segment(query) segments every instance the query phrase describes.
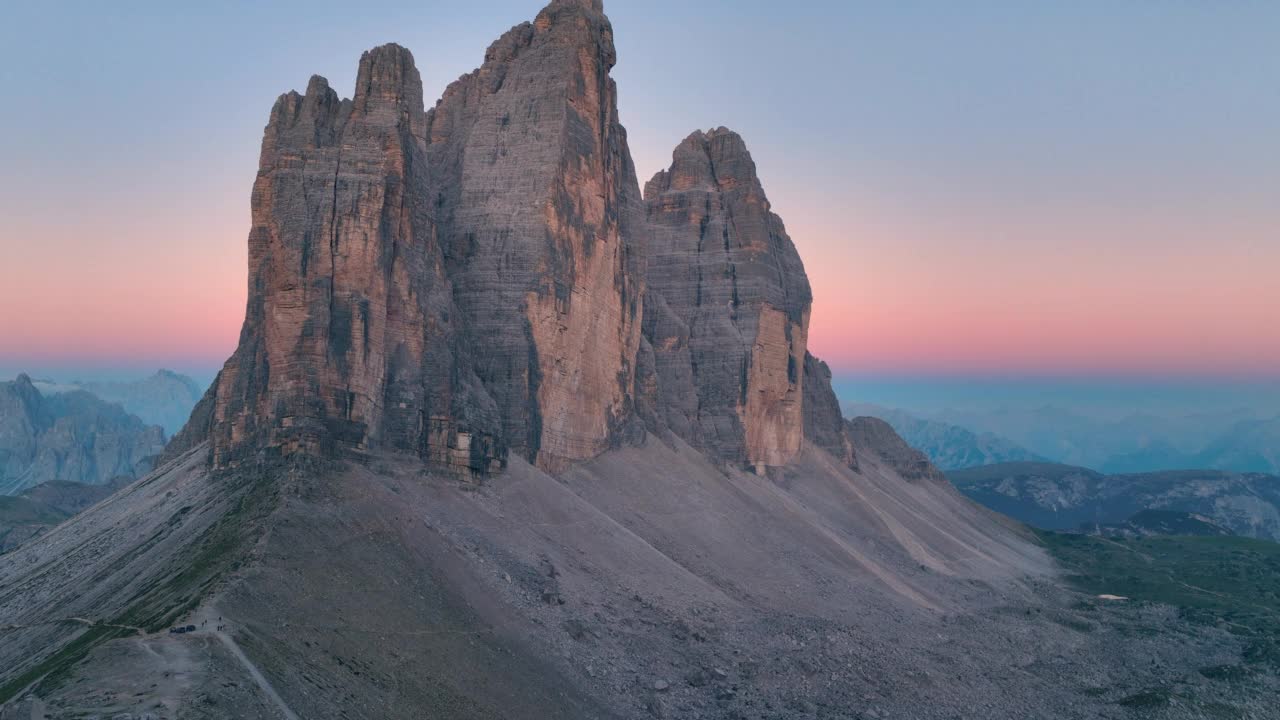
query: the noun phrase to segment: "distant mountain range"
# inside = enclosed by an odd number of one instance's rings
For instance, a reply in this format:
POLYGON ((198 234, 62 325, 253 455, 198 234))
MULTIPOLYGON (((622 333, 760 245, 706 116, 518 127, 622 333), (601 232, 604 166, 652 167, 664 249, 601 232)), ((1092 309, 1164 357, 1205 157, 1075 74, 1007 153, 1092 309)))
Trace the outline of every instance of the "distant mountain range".
POLYGON ((991 432, 975 432, 962 427, 937 420, 922 419, 904 411, 867 404, 856 404, 847 407, 849 415, 877 417, 885 421, 911 446, 922 452, 942 471, 1008 462, 1041 461, 1046 459, 1005 438, 991 432))
POLYGON ((1280 473, 1280 417, 1264 420, 1243 420, 1236 424, 1233 428, 1211 443, 1189 462, 1193 465, 1221 469, 1257 472, 1280 473))
POLYGON ((1197 513, 1163 510, 1142 510, 1120 523, 1092 526, 1099 534, 1110 537, 1141 537, 1165 535, 1211 537, 1234 536, 1234 533, 1211 518, 1197 513))
POLYGON ((161 427, 147 424, 136 416, 128 413, 118 404, 105 401, 90 392, 78 389, 46 394, 40 392, 28 376, 20 375, 16 380, 0 383, 0 495, 10 495, 51 480, 65 480, 94 485, 108 483, 119 477, 136 477, 150 471, 154 460, 165 448, 165 435, 161 427))
POLYGON ((1280 474, 1280 417, 1264 418, 1249 410, 1167 417, 1144 413, 1113 420, 1095 418, 1057 407, 986 410, 945 410, 927 415, 871 405, 852 405, 845 408, 852 414, 872 415, 886 420, 909 442, 945 470, 1007 462, 1043 460, 1093 468, 1108 474, 1139 473, 1186 469, 1212 469, 1239 472, 1280 474))
POLYGON ((193 408, 205 390, 192 378, 169 370, 161 369, 149 377, 134 381, 74 381, 66 385, 47 382, 35 381, 36 387, 46 394, 78 389, 87 391, 108 402, 118 403, 129 413, 137 416, 147 423, 162 426, 167 437, 176 434, 187 421, 193 408))
POLYGON ((948 472, 948 477, 961 492, 983 505, 1035 527, 1053 530, 1077 529, 1086 524, 1108 526, 1128 523, 1143 511, 1163 511, 1194 514, 1237 535, 1280 541, 1280 476, 1255 473, 1237 473, 1212 470, 1106 475, 1085 468, 1053 463, 1008 463, 948 472))

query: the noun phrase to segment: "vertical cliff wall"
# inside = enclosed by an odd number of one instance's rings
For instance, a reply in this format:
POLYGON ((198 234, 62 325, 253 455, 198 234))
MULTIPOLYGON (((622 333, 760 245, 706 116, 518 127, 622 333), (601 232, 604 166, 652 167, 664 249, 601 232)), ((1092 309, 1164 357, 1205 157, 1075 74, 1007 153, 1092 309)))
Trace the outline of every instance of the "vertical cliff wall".
POLYGON ((626 136, 617 116, 616 86, 608 74, 615 61, 611 27, 598 2, 556 0, 532 22, 515 27, 490 47, 482 67, 451 85, 427 119, 428 152, 434 175, 434 206, 456 299, 476 354, 475 370, 497 402, 511 448, 544 467, 559 468, 571 461, 595 456, 615 442, 632 412, 631 391, 640 336, 641 298, 644 283, 643 210, 626 136))
POLYGON ((742 137, 721 127, 708 133, 694 132, 675 149, 671 168, 656 175, 646 186, 645 197, 651 232, 645 331, 654 353, 661 415, 673 432, 730 462, 760 468, 785 464, 799 452, 803 435, 803 387, 811 293, 801 260, 779 217, 772 212, 742 137))
POLYGON ((425 457, 483 470, 504 459, 496 408, 464 361, 469 354, 454 332, 452 293, 430 211, 424 135, 426 124, 420 77, 408 50, 388 44, 362 56, 354 99, 341 101, 323 78, 313 77, 304 96, 291 92, 277 100, 264 135, 259 172, 252 194, 252 227, 249 239, 249 299, 239 345, 177 443, 180 448, 203 434, 211 440, 215 464, 226 464, 255 449, 335 455, 364 452, 376 444, 417 452, 425 457))
POLYGON ((643 208, 625 134, 617 115, 612 30, 597 1, 555 0, 532 21, 513 28, 489 49, 483 67, 453 83, 432 111, 424 112, 420 77, 407 50, 391 44, 364 54, 353 100, 340 100, 323 78, 313 78, 305 94, 290 93, 279 98, 267 126, 252 204, 249 299, 240 345, 178 439, 175 450, 210 438, 216 464, 227 464, 257 448, 337 456, 387 446, 479 470, 502 466, 508 448, 551 470, 598 454, 616 443, 633 416, 632 390, 639 347, 645 254, 643 208))
POLYGON ((803 431, 806 441, 826 451, 850 468, 858 469, 858 461, 854 442, 841 410, 832 386, 832 374, 826 363, 806 351, 804 369, 803 431))
POLYGON ((226 465, 260 450, 341 457, 385 446, 479 473, 501 468, 511 451, 552 472, 596 456, 641 427, 674 433, 721 461, 761 471, 793 460, 806 438, 850 464, 855 462, 826 368, 806 353, 811 291, 800 259, 779 217, 772 212, 743 139, 725 128, 692 134, 674 150, 672 167, 652 178, 642 199, 617 106, 612 29, 598 1, 554 0, 533 21, 513 27, 488 49, 482 66, 451 84, 433 109, 424 111, 420 77, 408 50, 388 44, 362 56, 353 100, 340 100, 323 78, 313 77, 305 94, 289 93, 277 100, 266 129, 252 204, 249 299, 240 344, 170 452, 210 439, 215 464, 226 465))

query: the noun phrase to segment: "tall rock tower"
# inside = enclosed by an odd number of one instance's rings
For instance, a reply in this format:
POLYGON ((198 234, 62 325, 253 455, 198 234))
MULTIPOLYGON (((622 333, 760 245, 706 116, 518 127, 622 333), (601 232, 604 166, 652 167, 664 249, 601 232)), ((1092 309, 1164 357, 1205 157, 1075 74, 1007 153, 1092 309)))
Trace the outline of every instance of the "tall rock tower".
POLYGON ((661 415, 672 431, 727 461, 757 469, 785 464, 799 452, 803 435, 803 388, 811 292, 802 262, 779 217, 772 213, 749 153, 740 135, 723 128, 690 134, 674 151, 672 166, 649 181, 645 193, 651 236, 645 330, 654 352, 661 415))
POLYGON ((634 364, 640 342, 644 265, 644 212, 626 137, 617 115, 612 29, 598 1, 554 0, 533 22, 516 26, 490 47, 482 67, 453 83, 433 110, 424 112, 421 81, 408 50, 388 44, 362 56, 354 99, 341 101, 323 78, 313 77, 304 96, 291 92, 278 99, 266 130, 252 202, 249 299, 239 346, 173 446, 178 450, 210 439, 215 464, 232 464, 252 449, 339 456, 385 446, 482 472, 503 466, 509 449, 551 471, 596 455, 615 444, 633 417, 634 364))
POLYGON ((177 441, 180 447, 209 438, 215 465, 231 464, 247 452, 265 448, 324 455, 358 454, 378 445, 413 451, 430 458, 485 471, 505 459, 497 409, 467 364, 468 353, 452 323, 457 314, 431 214, 421 80, 408 50, 389 44, 363 54, 353 100, 340 100, 322 77, 312 77, 304 96, 291 92, 278 98, 265 131, 259 169, 252 196, 252 227, 249 239, 249 295, 240 343, 177 441))
POLYGON ((643 207, 625 132, 618 119, 615 82, 608 75, 616 60, 611 27, 598 0, 555 0, 532 22, 514 27, 487 50, 484 66, 453 83, 427 117, 428 158, 433 172, 433 205, 457 303, 476 354, 475 371, 497 403, 509 446, 544 468, 557 469, 572 461, 592 457, 614 444, 632 412, 631 392, 641 331, 641 298, 644 284, 643 207))
POLYGON ((353 100, 340 100, 323 78, 313 76, 305 94, 283 94, 271 112, 252 198, 249 299, 239 346, 169 452, 209 440, 215 465, 230 465, 260 451, 342 457, 385 447, 479 474, 502 468, 512 451, 550 472, 599 455, 642 427, 671 432, 720 461, 761 471, 794 459, 806 439, 852 464, 853 454, 825 366, 806 352, 811 290, 797 251, 768 202, 742 137, 724 128, 692 134, 675 149, 672 166, 651 180, 642 199, 617 106, 612 28, 596 0, 554 0, 533 21, 513 27, 488 49, 483 66, 452 83, 432 110, 424 110, 421 79, 408 50, 389 44, 363 54, 353 100))

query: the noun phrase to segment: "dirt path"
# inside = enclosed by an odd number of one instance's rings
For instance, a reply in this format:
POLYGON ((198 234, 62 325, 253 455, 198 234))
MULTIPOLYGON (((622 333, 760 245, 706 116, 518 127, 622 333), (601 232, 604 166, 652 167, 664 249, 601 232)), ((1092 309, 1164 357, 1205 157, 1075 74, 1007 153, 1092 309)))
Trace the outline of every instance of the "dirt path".
MULTIPOLYGON (((229 634, 215 629, 205 630, 205 623, 212 622, 212 618, 197 618, 192 621, 201 628, 191 635, 215 636, 241 665, 266 696, 287 720, 300 720, 299 716, 289 707, 260 670, 247 656, 229 634)), ((130 631, 138 637, 137 641, 141 648, 158 662, 173 667, 173 658, 164 656, 151 646, 150 641, 162 638, 161 634, 149 634, 141 627, 100 622, 82 617, 68 617, 27 625, 8 625, 0 626, 0 631, 25 629, 36 626, 63 623, 74 623, 92 627, 107 627, 130 631)), ((32 696, 32 720, 43 720, 46 713, 45 703, 40 699, 32 696)), ((212 610, 206 610, 206 615, 212 614, 212 610)))
POLYGON ((223 632, 214 630, 212 634, 216 636, 241 664, 259 686, 264 693, 278 708, 288 720, 299 720, 298 716, 290 709, 283 699, 275 690, 261 672, 243 652, 231 637, 223 632))
POLYGON ((22 630, 40 626, 68 623, 75 623, 91 627, 105 627, 131 631, 136 635, 148 635, 147 631, 139 627, 101 622, 81 617, 68 617, 24 625, 6 625, 0 626, 0 631, 22 630))

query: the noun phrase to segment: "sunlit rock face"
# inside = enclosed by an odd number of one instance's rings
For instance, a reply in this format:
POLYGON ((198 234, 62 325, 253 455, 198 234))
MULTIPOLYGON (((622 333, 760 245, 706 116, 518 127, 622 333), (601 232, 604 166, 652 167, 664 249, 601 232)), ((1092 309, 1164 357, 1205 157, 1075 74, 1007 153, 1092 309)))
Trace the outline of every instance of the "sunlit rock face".
POLYGON ((305 94, 289 93, 278 99, 266 131, 252 205, 249 302, 240 344, 175 446, 175 452, 209 437, 216 465, 232 463, 255 448, 336 456, 386 445, 483 472, 503 465, 509 449, 547 469, 559 469, 615 446, 634 415, 632 397, 642 315, 644 214, 624 131, 617 118, 612 30, 598 3, 558 1, 493 44, 481 68, 453 83, 431 112, 424 111, 420 76, 408 51, 390 44, 364 54, 353 100, 340 100, 323 78, 313 78, 305 94))
POLYGON ((640 337, 644 226, 642 203, 624 129, 618 120, 615 83, 608 74, 615 61, 611 27, 597 3, 558 1, 546 7, 533 22, 514 27, 488 49, 484 66, 453 83, 427 117, 428 154, 435 176, 434 207, 457 302, 475 352, 475 370, 497 403, 510 447, 544 468, 559 469, 570 461, 593 457, 617 442, 632 413, 631 392, 640 337))
POLYGON ((651 180, 642 199, 617 106, 612 29, 598 2, 555 0, 531 22, 515 26, 489 47, 482 66, 451 84, 433 108, 424 110, 421 80, 409 51, 391 44, 362 56, 353 100, 341 100, 321 77, 279 98, 267 124, 252 200, 249 301, 239 347, 170 449, 171 457, 208 438, 215 465, 230 465, 262 452, 342 457, 390 447, 478 474, 501 469, 511 451, 554 473, 650 431, 676 434, 720 461, 761 471, 790 462, 807 438, 851 466, 856 463, 825 366, 806 353, 811 291, 796 249, 769 205, 742 137, 724 128, 692 134, 675 149, 672 166, 651 180))
POLYGON ((363 54, 354 99, 341 101, 323 78, 313 76, 304 95, 291 92, 278 98, 265 131, 259 169, 252 196, 252 227, 249 239, 249 299, 240 343, 177 443, 179 449, 208 436, 216 465, 230 464, 258 448, 327 455, 360 454, 380 444, 481 471, 500 464, 504 458, 497 409, 465 362, 469 352, 453 326, 456 313, 431 210, 424 137, 426 124, 420 77, 408 50, 389 44, 363 54))
POLYGON ((657 174, 646 186, 645 197, 651 232, 645 331, 653 350, 658 384, 660 416, 674 432, 731 463, 758 469, 785 464, 797 454, 802 444, 805 363, 811 292, 800 258, 779 217, 772 212, 743 139, 734 132, 723 128, 690 134, 674 151, 672 167, 657 174))

